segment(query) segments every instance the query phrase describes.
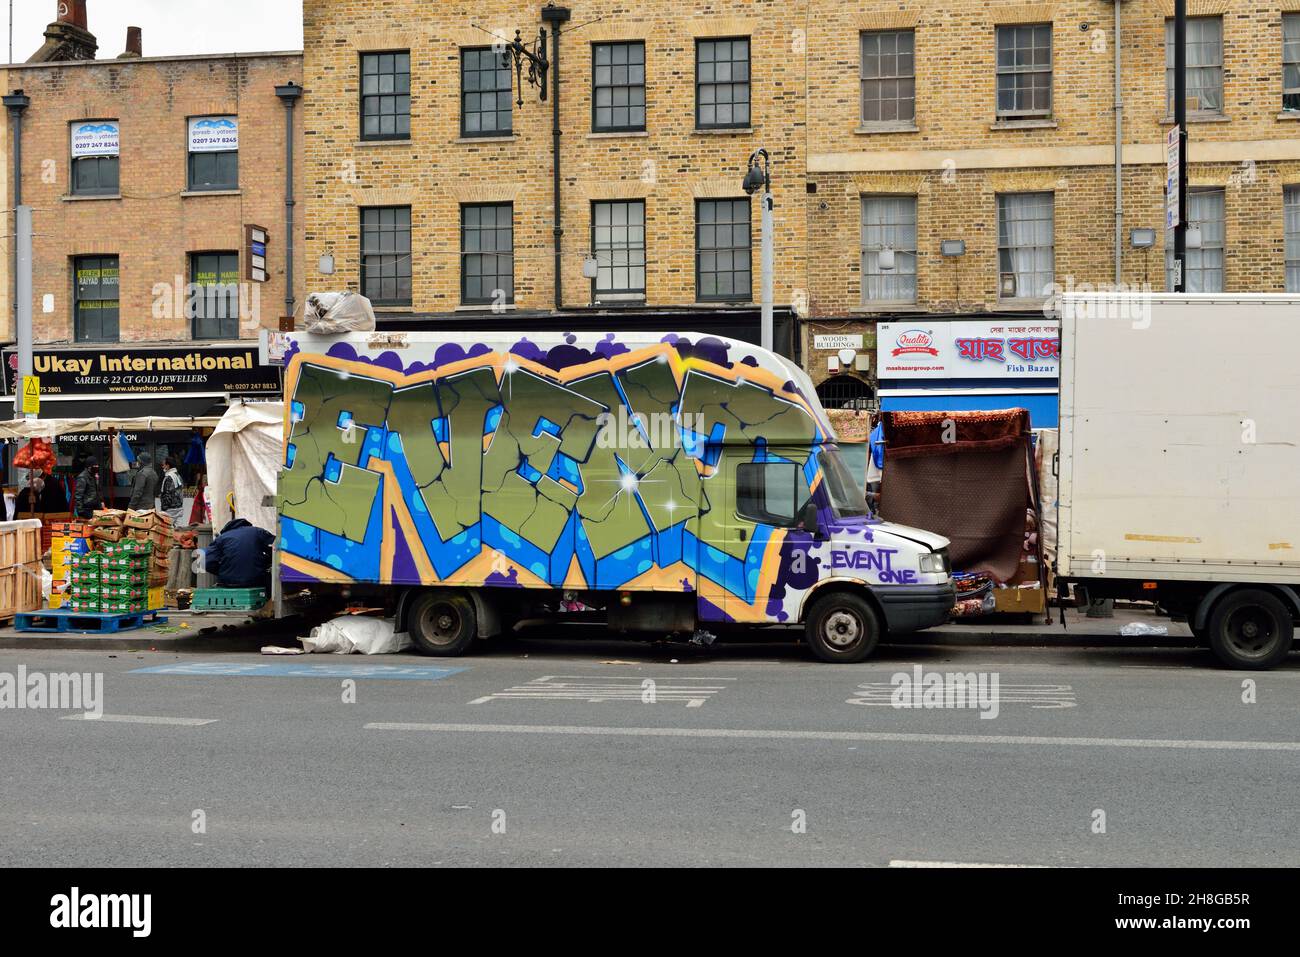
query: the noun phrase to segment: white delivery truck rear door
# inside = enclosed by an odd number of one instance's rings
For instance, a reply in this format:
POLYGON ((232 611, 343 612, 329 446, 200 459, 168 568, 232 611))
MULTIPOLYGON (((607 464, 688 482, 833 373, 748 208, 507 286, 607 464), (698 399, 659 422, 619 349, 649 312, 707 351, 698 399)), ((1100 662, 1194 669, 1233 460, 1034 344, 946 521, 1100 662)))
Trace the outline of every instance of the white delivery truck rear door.
POLYGON ((1174 580, 1300 583, 1300 297, 1268 295, 1063 296, 1060 398, 1060 529, 1057 572, 1065 577, 1109 577, 1174 580))

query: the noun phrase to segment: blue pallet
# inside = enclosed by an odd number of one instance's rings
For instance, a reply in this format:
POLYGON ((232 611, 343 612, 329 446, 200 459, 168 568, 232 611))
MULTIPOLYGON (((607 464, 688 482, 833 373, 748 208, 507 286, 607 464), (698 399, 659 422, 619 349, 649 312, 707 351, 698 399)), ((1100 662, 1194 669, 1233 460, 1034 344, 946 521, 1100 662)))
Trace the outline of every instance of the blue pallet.
POLYGON ((14 625, 16 630, 26 632, 112 634, 137 629, 149 625, 165 622, 167 618, 156 610, 116 614, 83 612, 62 609, 34 611, 16 613, 14 625))

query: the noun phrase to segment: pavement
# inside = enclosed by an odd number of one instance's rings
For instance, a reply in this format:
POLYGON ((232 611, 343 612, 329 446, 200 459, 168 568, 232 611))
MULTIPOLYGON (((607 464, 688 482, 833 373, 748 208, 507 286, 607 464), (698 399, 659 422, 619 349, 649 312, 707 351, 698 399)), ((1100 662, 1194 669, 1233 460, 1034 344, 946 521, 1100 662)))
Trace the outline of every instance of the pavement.
MULTIPOLYGON (((487 643, 466 658, 433 659, 407 654, 377 658, 0 647, 0 678, 26 672, 102 674, 102 717, 87 720, 80 709, 0 709, 0 866, 529 865, 855 865, 885 867, 929 863, 1085 866, 1300 866, 1300 810, 1284 797, 1300 787, 1300 655, 1267 674, 1225 671, 1203 649, 1110 643, 1094 648, 1043 645, 1056 626, 1033 647, 956 644, 885 645, 863 665, 819 665, 791 640, 699 648, 575 638, 573 626, 487 643), (918 674, 972 673, 986 682, 986 707, 894 707, 890 696, 918 674)), ((1122 617, 1097 625, 1099 643, 1122 624, 1122 617)))

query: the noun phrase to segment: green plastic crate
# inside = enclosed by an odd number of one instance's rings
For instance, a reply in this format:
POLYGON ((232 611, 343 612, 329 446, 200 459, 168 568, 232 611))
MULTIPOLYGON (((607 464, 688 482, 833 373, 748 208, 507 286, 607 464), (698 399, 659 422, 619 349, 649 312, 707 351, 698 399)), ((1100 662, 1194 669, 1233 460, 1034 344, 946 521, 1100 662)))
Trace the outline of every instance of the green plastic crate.
POLYGON ((267 600, 267 593, 265 588, 211 588, 194 590, 190 611, 254 611, 263 607, 267 600))

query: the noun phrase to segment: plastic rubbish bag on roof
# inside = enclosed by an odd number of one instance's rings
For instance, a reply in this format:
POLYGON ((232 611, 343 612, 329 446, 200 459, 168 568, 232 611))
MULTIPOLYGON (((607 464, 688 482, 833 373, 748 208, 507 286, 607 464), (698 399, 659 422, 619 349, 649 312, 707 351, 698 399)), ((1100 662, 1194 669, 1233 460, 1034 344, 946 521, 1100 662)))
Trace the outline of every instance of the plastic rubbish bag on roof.
POLYGON ((365 297, 349 291, 330 293, 312 293, 307 298, 304 310, 305 331, 319 335, 332 335, 354 332, 374 331, 376 327, 375 316, 370 301, 365 297))

